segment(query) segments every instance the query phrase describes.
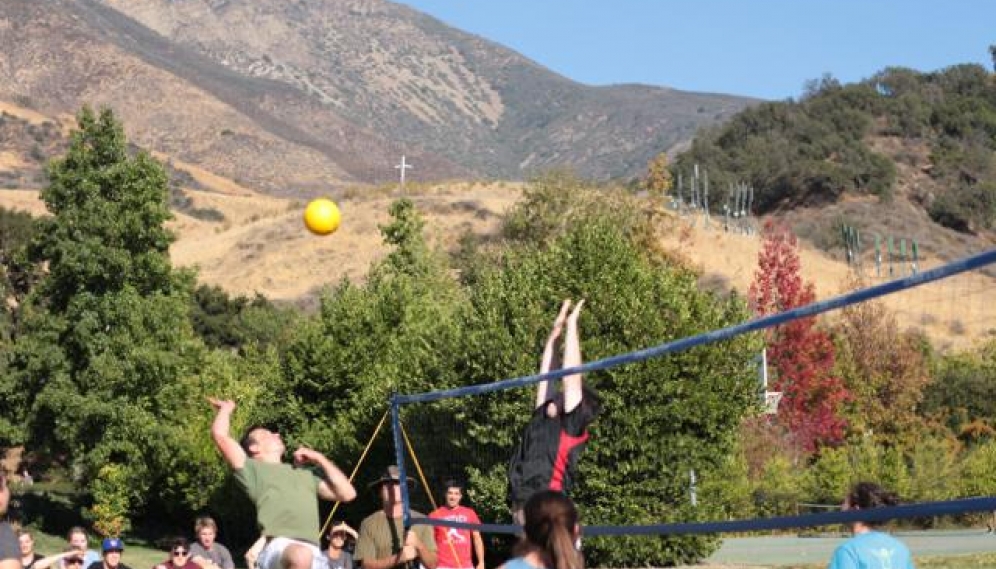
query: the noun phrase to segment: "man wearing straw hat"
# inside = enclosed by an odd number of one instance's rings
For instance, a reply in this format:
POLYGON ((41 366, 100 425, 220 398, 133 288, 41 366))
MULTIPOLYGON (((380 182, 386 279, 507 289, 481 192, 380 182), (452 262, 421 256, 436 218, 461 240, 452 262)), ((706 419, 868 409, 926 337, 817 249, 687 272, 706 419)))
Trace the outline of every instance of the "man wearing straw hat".
MULTIPOLYGON (((398 467, 393 465, 385 470, 381 477, 370 484, 370 488, 380 493, 382 509, 365 518, 361 524, 354 558, 363 565, 363 569, 390 569, 396 567, 415 568, 420 563, 426 569, 437 569, 437 556, 431 527, 427 525, 415 525, 405 535, 403 525, 403 503, 401 497, 401 481, 398 467)), ((411 510, 411 517, 426 517, 422 514, 411 510)))
POLYGON ((233 401, 213 399, 209 402, 217 411, 211 427, 212 437, 226 461, 232 467, 236 480, 256 507, 258 525, 266 543, 255 562, 260 569, 327 569, 327 560, 318 546, 319 527, 318 498, 330 501, 351 501, 356 495, 355 489, 341 470, 322 454, 312 449, 300 447, 293 454, 295 465, 314 465, 320 469, 321 475, 308 468, 299 468, 283 462, 285 447, 279 433, 257 426, 249 428, 240 444, 229 435, 231 416, 236 406, 233 401))

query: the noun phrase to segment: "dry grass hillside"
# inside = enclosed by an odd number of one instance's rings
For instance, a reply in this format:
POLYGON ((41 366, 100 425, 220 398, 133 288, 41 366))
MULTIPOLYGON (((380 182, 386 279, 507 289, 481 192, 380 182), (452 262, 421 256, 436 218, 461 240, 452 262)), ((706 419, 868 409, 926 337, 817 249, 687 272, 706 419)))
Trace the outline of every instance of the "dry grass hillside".
MULTIPOLYGON (((161 154, 155 154, 188 182, 181 189, 190 202, 184 212, 213 211, 221 214, 204 218, 177 211, 173 227, 179 236, 171 251, 175 265, 198 268, 200 280, 238 294, 260 293, 276 301, 307 302, 321 288, 346 278, 360 282, 371 265, 386 253, 378 227, 388 220, 388 207, 401 193, 384 189, 349 190, 336 197, 343 213, 343 226, 333 235, 321 238, 308 233, 302 224, 303 201, 265 195, 223 176, 161 154)), ((965 347, 996 332, 996 304, 990 301, 996 291, 996 280, 974 272, 887 297, 885 301, 903 327, 923 329, 939 347, 965 347)), ((430 241, 443 247, 452 247, 464 230, 486 235, 497 231, 500 217, 521 195, 520 184, 455 182, 432 185, 410 184, 404 194, 412 198, 426 218, 430 241)), ((746 292, 755 271, 760 244, 759 237, 724 232, 716 220, 707 229, 702 221, 671 217, 664 243, 701 269, 703 286, 746 292)), ((854 271, 841 261, 804 239, 801 243, 803 278, 815 284, 818 299, 832 297, 855 286, 854 271)), ((905 215, 899 208, 884 212, 853 201, 811 212, 795 211, 788 219, 797 230, 834 219, 868 215, 895 220, 905 215)), ((935 230, 920 238, 927 251, 921 268, 931 268, 953 257, 955 250, 981 250, 982 242, 965 242, 962 235, 935 230)), ((46 212, 35 189, 0 189, 0 206, 42 215, 46 212)), ((32 124, 40 124, 52 119, 8 102, 0 110, 32 124)), ((872 259, 864 259, 863 272, 867 285, 900 276, 898 271, 890 277, 887 266, 877 277, 872 259)), ((20 157, 0 153, 0 172, 20 157)), ((72 124, 72 117, 62 116, 53 121, 65 130, 72 124)), ((925 226, 911 219, 904 227, 925 226)), ((812 235, 826 234, 825 230, 811 230, 812 235)))
MULTIPOLYGON (((186 190, 196 207, 223 212, 223 221, 201 220, 180 213, 172 224, 179 237, 171 252, 176 265, 198 268, 201 282, 219 285, 232 293, 253 294, 257 292, 277 301, 306 302, 321 288, 345 278, 360 283, 372 263, 387 253, 377 226, 388 221, 388 205, 402 193, 377 189, 348 193, 338 201, 344 217, 342 227, 332 236, 320 237, 310 234, 302 224, 303 202, 261 195, 223 178, 181 163, 173 166, 187 170, 206 190, 186 190)), ((996 280, 983 274, 967 274, 886 297, 885 304, 896 314, 901 327, 923 329, 940 348, 963 348, 996 332, 996 303, 992 303, 996 280)), ((413 199, 426 218, 430 241, 443 247, 452 247, 465 230, 485 235, 497 231, 500 215, 518 200, 522 189, 514 184, 458 182, 410 187, 404 194, 413 199)), ((708 228, 699 220, 671 217, 665 244, 702 270, 702 286, 746 292, 753 277, 760 248, 759 237, 724 232, 715 220, 708 228)), ((800 248, 804 279, 815 284, 818 299, 830 298, 856 286, 854 270, 803 241, 800 248)), ((44 208, 33 190, 0 190, 0 206, 44 214, 44 208)), ((876 284, 890 278, 887 265, 877 278, 873 262, 866 260, 863 269, 866 285, 876 284)), ((923 270, 939 264, 943 261, 936 259, 924 261, 923 270)))

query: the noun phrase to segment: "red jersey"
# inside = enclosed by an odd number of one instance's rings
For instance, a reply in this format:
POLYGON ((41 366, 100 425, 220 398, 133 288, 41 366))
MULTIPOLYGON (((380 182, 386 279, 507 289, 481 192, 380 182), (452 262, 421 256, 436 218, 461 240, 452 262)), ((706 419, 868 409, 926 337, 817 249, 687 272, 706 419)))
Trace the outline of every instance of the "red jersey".
MULTIPOLYGON (((439 568, 460 569, 474 568, 472 556, 472 530, 447 527, 433 526, 439 568)), ((460 505, 453 509, 443 506, 430 513, 429 518, 463 523, 479 524, 480 521, 474 509, 460 505)))

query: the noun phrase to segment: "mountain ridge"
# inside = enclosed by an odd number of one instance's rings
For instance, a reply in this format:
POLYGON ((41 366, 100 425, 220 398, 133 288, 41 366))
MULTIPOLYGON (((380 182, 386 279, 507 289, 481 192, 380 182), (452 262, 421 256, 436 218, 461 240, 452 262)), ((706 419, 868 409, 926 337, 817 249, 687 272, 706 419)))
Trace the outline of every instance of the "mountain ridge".
POLYGON ((0 99, 26 102, 46 114, 75 113, 82 104, 111 107, 121 117, 133 142, 275 195, 305 196, 356 183, 378 184, 396 178, 395 164, 403 153, 416 167, 408 174, 415 180, 486 178, 521 179, 549 168, 566 167, 593 179, 636 178, 654 154, 685 145, 700 127, 722 121, 755 100, 737 96, 687 93, 668 88, 640 85, 584 86, 493 42, 455 29, 414 9, 382 0, 255 2, 131 0, 8 0, 0 49, 0 99))

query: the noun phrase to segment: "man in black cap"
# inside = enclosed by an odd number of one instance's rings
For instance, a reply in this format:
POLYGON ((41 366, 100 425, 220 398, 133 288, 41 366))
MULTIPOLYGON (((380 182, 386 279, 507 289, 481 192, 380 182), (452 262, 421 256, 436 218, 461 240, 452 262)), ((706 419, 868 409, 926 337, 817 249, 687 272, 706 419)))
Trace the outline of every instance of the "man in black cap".
MULTIPOLYGON (((382 502, 382 509, 368 516, 361 524, 354 557, 356 561, 362 563, 363 569, 390 569, 396 567, 417 567, 419 562, 426 569, 436 569, 437 559, 432 529, 429 525, 416 525, 405 534, 403 526, 403 503, 401 497, 401 481, 398 467, 392 465, 387 468, 380 478, 370 484, 370 488, 379 492, 382 502)), ((418 512, 410 511, 411 517, 426 517, 418 512)))

